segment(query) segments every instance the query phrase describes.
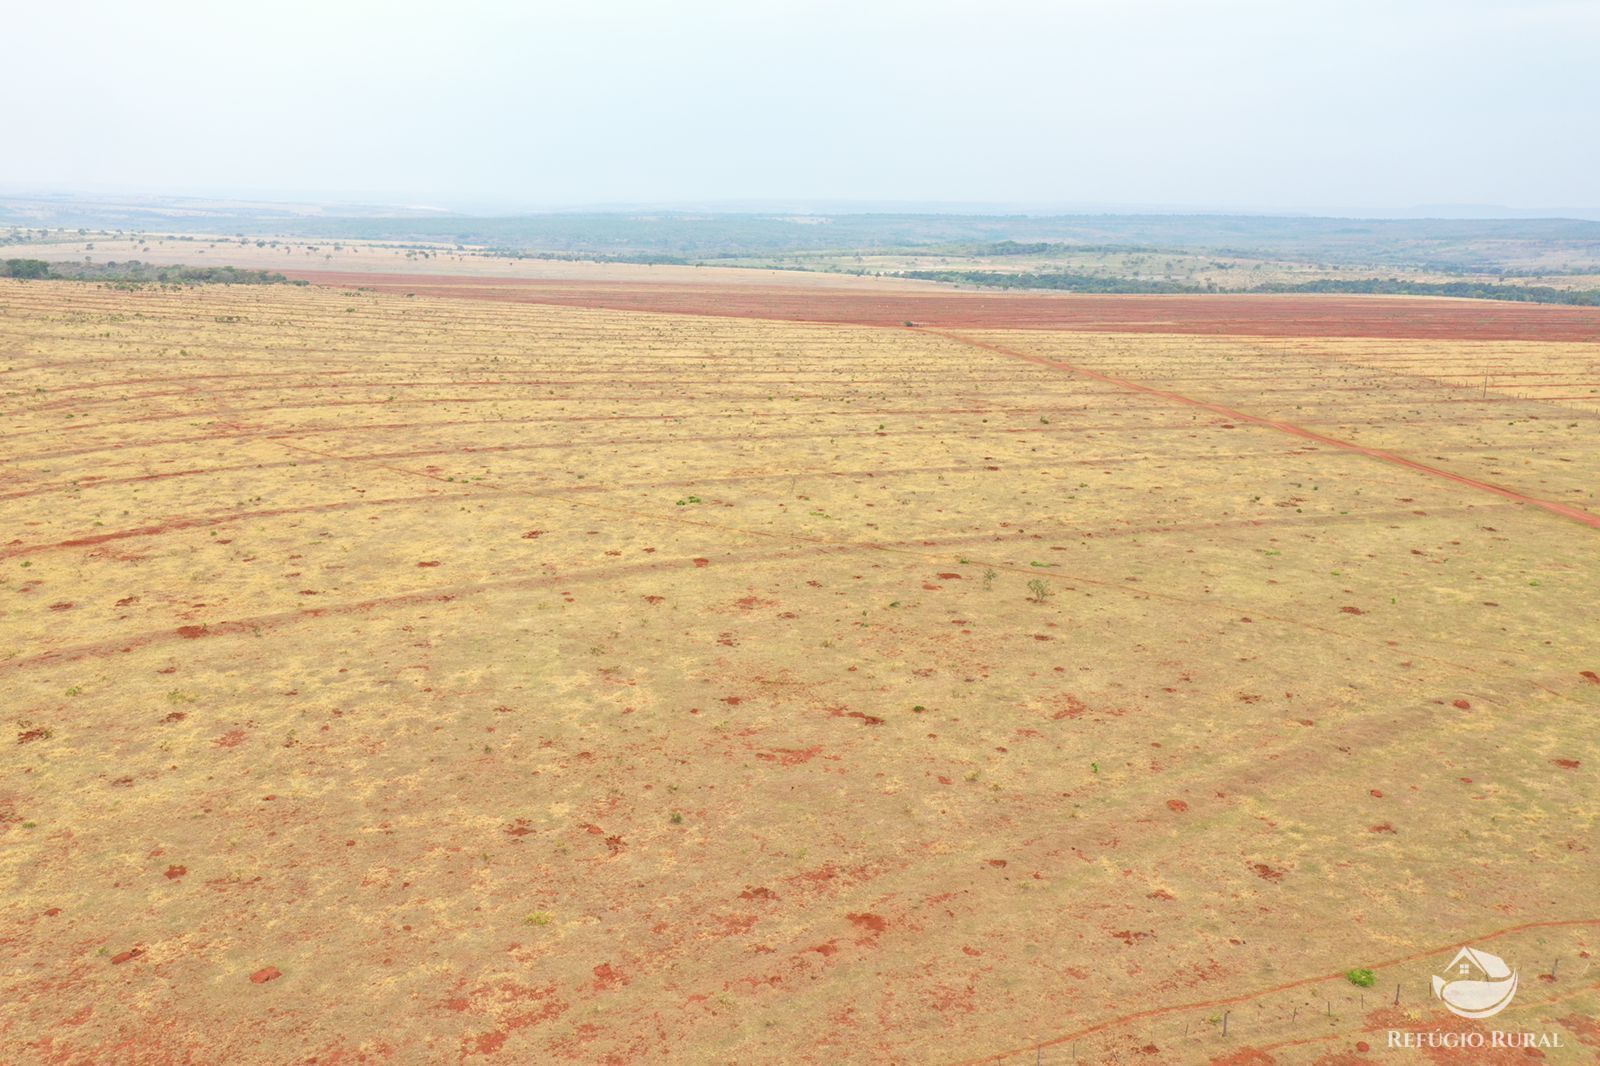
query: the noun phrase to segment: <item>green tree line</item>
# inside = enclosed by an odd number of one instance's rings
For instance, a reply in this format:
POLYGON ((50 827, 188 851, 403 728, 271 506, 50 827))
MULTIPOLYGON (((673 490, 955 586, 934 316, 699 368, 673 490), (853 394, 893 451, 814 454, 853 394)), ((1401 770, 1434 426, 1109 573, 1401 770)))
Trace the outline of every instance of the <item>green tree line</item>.
POLYGON ((1600 306, 1600 290, 1574 290, 1473 281, 1426 282, 1390 278, 1326 279, 1295 283, 1270 283, 1248 288, 1231 288, 1135 278, 1087 275, 1065 272, 1016 273, 974 270, 942 270, 934 271, 906 271, 901 277, 998 288, 1117 294, 1152 294, 1253 293, 1257 294, 1330 293, 1433 296, 1587 306, 1600 306))

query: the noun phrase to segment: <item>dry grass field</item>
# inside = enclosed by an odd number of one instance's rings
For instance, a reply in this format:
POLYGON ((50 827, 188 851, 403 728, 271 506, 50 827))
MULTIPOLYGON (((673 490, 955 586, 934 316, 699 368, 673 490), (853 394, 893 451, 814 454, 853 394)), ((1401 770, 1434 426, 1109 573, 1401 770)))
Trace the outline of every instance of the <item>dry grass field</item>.
POLYGON ((1563 309, 1497 308, 1498 339, 1308 336, 1304 318, 1229 335, 1163 318, 1165 332, 1005 328, 1005 303, 964 325, 858 326, 282 286, 120 292, 85 284, 0 282, 0 702, 0 1060, 9 1063, 827 1063, 1524 1063, 1529 1052, 1388 1051, 1388 1030, 1516 1028, 1560 1034, 1541 1062, 1593 1062, 1600 1047, 1600 830, 1600 563, 1600 348, 1563 309), (1502 954, 1522 976, 1516 1002, 1491 1024, 1446 1015, 1427 983, 1463 943, 1502 954))
POLYGON ((480 246, 460 246, 421 242, 404 243, 323 238, 275 237, 244 239, 215 235, 154 236, 141 239, 95 234, 79 240, 58 240, 2 245, 5 257, 38 258, 54 263, 139 261, 147 264, 198 267, 229 265, 240 268, 315 275, 332 272, 437 279, 442 276, 493 283, 530 281, 658 283, 668 281, 739 286, 778 286, 883 292, 940 290, 944 287, 931 282, 851 274, 721 266, 695 266, 505 257, 480 246))

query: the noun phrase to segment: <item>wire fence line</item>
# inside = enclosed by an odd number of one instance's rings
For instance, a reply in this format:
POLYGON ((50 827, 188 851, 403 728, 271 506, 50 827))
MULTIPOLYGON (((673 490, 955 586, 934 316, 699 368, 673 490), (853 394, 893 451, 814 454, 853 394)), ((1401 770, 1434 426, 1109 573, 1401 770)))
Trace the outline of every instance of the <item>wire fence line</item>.
MULTIPOLYGON (((1387 1030, 1411 1030, 1435 1024, 1458 1024, 1435 996, 1430 977, 1380 981, 1368 988, 1333 985, 1301 987, 1284 993, 1269 992, 1246 1002, 1172 1012, 1075 1036, 1040 1035, 1035 1044, 987 1061, 1000 1066, 1095 1066, 1157 1062, 1206 1063, 1251 1051, 1268 1052, 1286 1046, 1326 1044, 1329 1050, 1361 1050, 1355 1046, 1363 1042, 1375 1051, 1387 1046, 1387 1030)), ((1514 1016, 1600 987, 1592 959, 1582 955, 1553 956, 1532 974, 1520 973, 1519 979, 1542 991, 1507 1009, 1506 1029, 1521 1029, 1514 1016)))

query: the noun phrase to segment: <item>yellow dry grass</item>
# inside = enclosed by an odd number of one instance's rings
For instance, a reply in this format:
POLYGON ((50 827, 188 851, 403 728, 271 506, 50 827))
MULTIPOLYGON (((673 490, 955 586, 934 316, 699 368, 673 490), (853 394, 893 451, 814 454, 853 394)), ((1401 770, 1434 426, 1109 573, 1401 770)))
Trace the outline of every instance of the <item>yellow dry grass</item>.
POLYGON ((792 287, 798 285, 833 291, 898 292, 939 291, 945 287, 931 282, 818 271, 629 263, 510 257, 494 254, 480 246, 268 236, 243 239, 221 235, 150 236, 139 240, 97 233, 78 240, 54 240, 4 246, 5 258, 37 258, 56 263, 107 262, 200 267, 229 265, 243 269, 277 271, 340 271, 431 276, 442 274, 465 277, 601 282, 714 284, 792 287))
MULTIPOLYGON (((1524 988, 1503 1022, 1566 1036, 1551 1062, 1582 1061, 1594 1011, 1597 647, 1595 529, 1446 479, 927 332, 651 315, 274 287, 123 292, 75 284, 0 282, 0 384, 6 416, 0 487, 0 679, 9 733, 1 738, 0 1044, 5 1061, 80 1061, 951 1062, 1014 1050, 1016 1062, 1116 1061, 1198 1062, 1263 1047, 1280 1062, 1309 1062, 1441 1017, 1426 981, 1460 943, 1478 943, 1519 964, 1524 988), (1374 966, 1379 987, 1365 993, 1335 975, 1374 966)), ((1159 386, 1592 511, 1599 450, 1595 346, 1032 333, 973 338, 1159 386)))

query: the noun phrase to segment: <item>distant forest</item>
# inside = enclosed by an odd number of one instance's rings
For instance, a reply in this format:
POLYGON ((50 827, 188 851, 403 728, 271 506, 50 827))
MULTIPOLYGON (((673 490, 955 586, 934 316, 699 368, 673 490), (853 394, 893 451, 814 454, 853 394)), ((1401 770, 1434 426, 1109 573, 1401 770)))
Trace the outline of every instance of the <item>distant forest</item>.
POLYGON ((456 214, 296 215, 217 204, 207 211, 164 212, 153 206, 9 201, 0 196, 0 225, 23 230, 89 226, 136 231, 426 242, 501 249, 509 253, 662 262, 817 255, 948 254, 956 256, 1050 255, 1067 252, 1176 252, 1289 260, 1315 265, 1480 274, 1518 273, 1534 250, 1539 272, 1559 272, 1572 263, 1586 272, 1600 262, 1600 221, 1560 218, 1472 219, 1359 219, 1305 216, 1197 214, 967 214, 797 211, 727 212, 640 209, 497 216, 456 214))
POLYGON ((0 276, 20 279, 90 281, 130 284, 192 285, 211 284, 240 285, 282 284, 305 285, 309 283, 291 279, 281 273, 224 266, 214 267, 163 266, 132 261, 98 264, 50 263, 42 259, 0 259, 0 276))
POLYGON ((1143 279, 1078 274, 1063 272, 1018 273, 974 270, 906 271, 901 276, 915 279, 989 287, 1094 293, 1160 294, 1249 293, 1335 293, 1433 296, 1591 306, 1600 306, 1600 290, 1567 290, 1546 286, 1525 286, 1477 281, 1431 282, 1386 278, 1356 279, 1321 279, 1297 283, 1267 283, 1245 288, 1230 288, 1143 279))
MULTIPOLYGON (((1365 293, 1438 296, 1595 306, 1600 303, 1600 221, 1565 218, 1465 219, 1367 219, 1266 215, 964 214, 806 211, 732 212, 639 209, 498 216, 434 213, 301 214, 204 202, 125 204, 0 199, 0 244, 81 244, 86 252, 95 233, 119 240, 165 234, 167 240, 270 245, 282 240, 329 241, 380 241, 430 257, 454 251, 503 258, 816 271, 908 277, 976 286, 1092 293, 1365 293)), ((16 276, 92 277, 121 284, 286 283, 282 274, 226 268, 155 267, 131 262, 120 265, 7 265, 0 273, 16 276)))
POLYGON ((822 253, 876 255, 909 252, 965 256, 1049 254, 1053 252, 1188 252, 1290 259, 1310 263, 1490 273, 1506 269, 1505 253, 1534 244, 1570 258, 1600 259, 1600 222, 1565 219, 1470 220, 1364 220, 1300 217, 1195 215, 1011 216, 875 214, 804 215, 619 212, 615 213, 559 213, 503 218, 462 217, 268 220, 253 224, 240 220, 239 232, 290 233, 309 237, 431 241, 523 251, 626 258, 655 257, 663 263, 685 259, 750 258, 822 253))

